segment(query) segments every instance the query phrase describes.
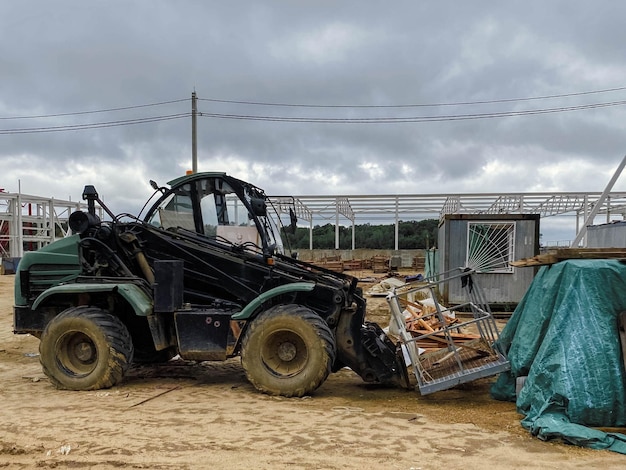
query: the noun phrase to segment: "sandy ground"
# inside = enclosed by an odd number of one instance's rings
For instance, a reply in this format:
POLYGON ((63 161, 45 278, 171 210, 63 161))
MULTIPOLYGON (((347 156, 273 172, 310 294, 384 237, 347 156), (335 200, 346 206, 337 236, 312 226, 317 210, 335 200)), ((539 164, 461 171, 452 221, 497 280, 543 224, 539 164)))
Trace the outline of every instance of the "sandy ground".
MULTIPOLYGON (((224 363, 187 363, 176 361, 157 367, 133 368, 122 383, 112 389, 92 392, 59 391, 52 387, 40 369, 36 337, 12 334, 13 275, 0 276, 0 468, 19 469, 40 468, 237 469, 458 469, 542 469, 585 468, 625 469, 626 455, 571 447, 559 442, 542 442, 530 436, 520 425, 514 403, 497 402, 489 397, 490 378, 424 397, 417 392, 366 385, 352 372, 346 369, 332 375, 312 397, 290 399, 261 395, 247 382, 237 359, 224 363)), ((373 313, 383 317, 385 308, 372 301, 373 313)))

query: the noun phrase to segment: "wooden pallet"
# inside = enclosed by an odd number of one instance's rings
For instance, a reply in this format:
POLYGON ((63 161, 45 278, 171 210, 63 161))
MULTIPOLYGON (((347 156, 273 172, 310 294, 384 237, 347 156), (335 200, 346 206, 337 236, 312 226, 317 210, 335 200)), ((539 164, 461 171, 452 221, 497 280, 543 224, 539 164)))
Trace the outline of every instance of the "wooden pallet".
POLYGON ((346 270, 359 270, 363 269, 363 265, 362 260, 345 260, 347 261, 343 261, 343 269, 346 270))
POLYGON ((333 271, 338 272, 343 272, 344 267, 342 261, 324 261, 326 262, 318 263, 319 267, 320 266, 333 271))
POLYGON ((425 267, 425 257, 414 257, 412 261, 412 269, 418 271, 422 271, 425 267))
POLYGON ((389 258, 382 256, 374 256, 371 260, 372 269, 374 273, 383 273, 389 271, 389 258))

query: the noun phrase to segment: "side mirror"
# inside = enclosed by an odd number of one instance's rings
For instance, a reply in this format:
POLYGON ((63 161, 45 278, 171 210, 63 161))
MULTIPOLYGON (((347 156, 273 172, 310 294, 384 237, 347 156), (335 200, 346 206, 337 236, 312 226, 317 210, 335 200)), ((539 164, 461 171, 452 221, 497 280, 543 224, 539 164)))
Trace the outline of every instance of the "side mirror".
POLYGON ((153 180, 150 180, 149 183, 152 188, 156 191, 160 191, 161 193, 165 193, 166 191, 167 190, 163 187, 159 187, 157 183, 153 180))
POLYGON ((253 214, 257 216, 266 216, 267 214, 267 207, 265 199, 261 198, 251 198, 250 201, 251 206, 253 214))
POLYGON ((290 231, 291 235, 296 233, 297 225, 297 217, 294 211, 290 207, 289 211, 290 219, 290 231))

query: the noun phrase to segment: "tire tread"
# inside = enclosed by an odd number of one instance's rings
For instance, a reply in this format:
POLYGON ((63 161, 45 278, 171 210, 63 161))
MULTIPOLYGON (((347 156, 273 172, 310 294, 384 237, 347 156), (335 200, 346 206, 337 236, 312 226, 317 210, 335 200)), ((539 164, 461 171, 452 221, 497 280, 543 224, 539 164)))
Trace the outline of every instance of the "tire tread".
POLYGON ((288 304, 273 306, 253 320, 242 341, 242 364, 248 380, 259 390, 270 395, 281 395, 287 397, 301 397, 314 391, 326 380, 330 373, 336 358, 336 348, 334 336, 326 322, 317 314, 308 308, 297 304, 288 304), (325 364, 307 378, 297 381, 297 386, 291 387, 286 382, 280 386, 273 384, 271 380, 265 380, 264 376, 256 370, 252 360, 248 360, 248 354, 254 354, 249 351, 251 339, 269 322, 278 321, 282 316, 292 318, 297 318, 311 325, 320 339, 326 359, 325 364))
POLYGON ((39 345, 40 361, 44 373, 55 387, 59 389, 94 390, 111 387, 120 381, 131 364, 133 356, 133 347, 130 333, 120 319, 97 307, 90 307, 81 306, 69 308, 60 313, 46 326, 39 345), (78 318, 90 321, 103 332, 106 337, 109 349, 108 361, 106 373, 85 385, 75 381, 74 386, 68 384, 72 380, 64 381, 67 377, 58 377, 57 374, 64 374, 55 367, 56 358, 49 357, 46 345, 50 329, 59 323, 72 318, 78 318))

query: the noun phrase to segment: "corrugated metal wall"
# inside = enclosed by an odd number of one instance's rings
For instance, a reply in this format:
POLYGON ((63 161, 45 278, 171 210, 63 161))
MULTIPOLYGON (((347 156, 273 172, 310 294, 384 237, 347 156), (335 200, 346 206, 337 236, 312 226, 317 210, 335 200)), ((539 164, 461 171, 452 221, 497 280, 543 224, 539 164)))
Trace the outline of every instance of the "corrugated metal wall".
POLYGON ((587 227, 587 246, 591 248, 626 248, 626 221, 620 221, 607 224, 587 227))

